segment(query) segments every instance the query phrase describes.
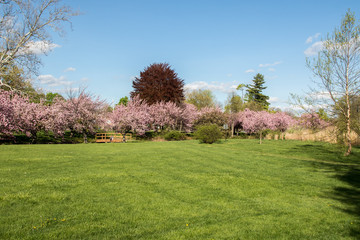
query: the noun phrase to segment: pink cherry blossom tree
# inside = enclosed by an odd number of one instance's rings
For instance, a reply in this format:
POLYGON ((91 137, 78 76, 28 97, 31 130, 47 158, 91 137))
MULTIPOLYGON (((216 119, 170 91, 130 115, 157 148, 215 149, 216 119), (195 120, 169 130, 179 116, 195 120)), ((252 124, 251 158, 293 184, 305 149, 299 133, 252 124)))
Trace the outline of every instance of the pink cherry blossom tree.
POLYGON ((278 112, 271 115, 274 126, 276 130, 280 131, 282 141, 284 138, 284 134, 285 132, 288 128, 297 124, 297 122, 294 118, 283 112, 278 112))
POLYGON ((219 126, 222 126, 227 123, 228 120, 226 115, 224 113, 221 108, 217 107, 203 107, 199 112, 194 124, 197 125, 211 124, 215 124, 219 126))
POLYGON ((14 107, 15 117, 18 122, 17 123, 20 131, 24 133, 32 139, 32 143, 36 141, 38 131, 46 130, 46 122, 48 117, 48 113, 49 107, 39 103, 31 103, 26 99, 23 101, 17 101, 13 103, 14 107))
POLYGON ((47 111, 48 116, 46 120, 45 127, 46 131, 52 131, 55 137, 63 136, 65 132, 69 127, 70 123, 71 124, 70 120, 73 121, 72 117, 72 113, 69 111, 67 111, 71 108, 67 108, 65 99, 61 98, 57 98, 53 100, 53 104, 51 104, 48 108, 48 113, 47 111))
POLYGON ((274 122, 270 113, 266 111, 252 111, 248 109, 246 109, 242 112, 240 112, 238 121, 241 123, 243 130, 247 133, 258 133, 259 135, 259 143, 262 144, 262 142, 263 132, 268 129, 273 130, 275 130, 275 126, 274 122))
POLYGON ((13 132, 18 131, 19 129, 17 124, 16 123, 14 109, 12 98, 16 101, 20 100, 21 101, 18 96, 12 96, 11 92, 2 90, 0 90, 0 136, 5 137, 13 136, 13 132))
POLYGON ((88 93, 81 89, 78 93, 74 94, 72 93, 66 101, 59 101, 60 106, 57 108, 68 118, 67 121, 68 127, 72 132, 76 132, 82 134, 84 139, 84 143, 87 143, 87 135, 95 133, 96 129, 101 125, 102 118, 101 115, 105 114, 106 107, 105 102, 98 97, 94 97, 88 93))
POLYGON ((152 124, 152 128, 157 131, 158 129, 162 130, 167 128, 169 129, 183 131, 181 130, 187 131, 191 130, 194 122, 198 115, 197 109, 194 105, 190 104, 184 104, 178 105, 172 102, 159 102, 149 106, 149 110, 151 117, 152 124))
POLYGON ((167 128, 174 129, 176 126, 178 118, 180 114, 180 108, 173 102, 165 102, 161 101, 151 105, 149 108, 149 112, 151 116, 152 124, 152 128, 157 131, 158 130, 162 130, 167 128))
POLYGON ((152 122, 152 117, 150 113, 150 108, 148 104, 147 104, 137 96, 135 96, 128 102, 127 106, 123 105, 117 105, 113 111, 113 112, 109 114, 108 119, 108 125, 110 129, 120 132, 123 136, 123 142, 126 142, 125 136, 128 131, 133 130, 136 134, 143 135, 149 129, 152 122))
POLYGON ((194 129, 193 128, 194 123, 199 116, 199 113, 196 106, 192 104, 185 103, 181 108, 180 114, 179 117, 180 127, 180 131, 183 130, 187 132, 189 132, 194 129))
POLYGON ((322 119, 320 117, 317 113, 313 112, 309 113, 306 113, 302 114, 299 120, 299 121, 300 126, 310 129, 314 131, 318 129, 320 129, 329 126, 329 123, 328 123, 322 119))

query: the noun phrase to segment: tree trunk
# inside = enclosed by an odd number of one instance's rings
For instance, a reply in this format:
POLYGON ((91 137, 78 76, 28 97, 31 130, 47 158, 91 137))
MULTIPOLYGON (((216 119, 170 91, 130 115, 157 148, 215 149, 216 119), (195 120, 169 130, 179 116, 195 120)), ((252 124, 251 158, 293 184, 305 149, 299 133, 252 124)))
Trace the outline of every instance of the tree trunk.
POLYGON ((84 143, 88 143, 87 139, 87 135, 88 134, 84 133, 83 134, 84 143))
POLYGON ((347 129, 345 139, 346 137, 346 143, 348 148, 345 154, 343 155, 347 156, 350 155, 351 151, 352 151, 352 147, 350 135, 351 131, 350 124, 350 109, 348 109, 347 112, 347 121, 346 125, 347 129))
POLYGON ((231 128, 231 137, 234 137, 234 123, 232 123, 231 128))
POLYGON ((126 132, 125 130, 123 134, 122 132, 123 138, 123 143, 126 143, 126 132))
POLYGON ((262 144, 262 131, 260 131, 260 144, 262 144))
POLYGON ((345 154, 345 156, 351 155, 350 154, 352 150, 351 139, 350 140, 351 126, 351 106, 349 98, 349 64, 347 64, 346 75, 346 92, 345 92, 347 108, 346 111, 346 133, 346 141, 348 149, 347 150, 345 154))

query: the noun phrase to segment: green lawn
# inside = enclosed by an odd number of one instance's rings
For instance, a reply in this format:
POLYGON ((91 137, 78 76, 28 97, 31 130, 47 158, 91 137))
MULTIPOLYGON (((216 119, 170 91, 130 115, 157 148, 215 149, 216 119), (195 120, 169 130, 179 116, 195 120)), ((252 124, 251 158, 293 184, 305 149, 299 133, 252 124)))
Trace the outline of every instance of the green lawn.
POLYGON ((343 152, 338 146, 324 143, 289 141, 266 141, 260 146, 256 140, 232 140, 207 146, 194 141, 172 142, 140 142, 136 143, 59 145, 0 145, 0 239, 7 239, 360 239, 360 149, 355 147, 353 155, 347 158, 342 156, 343 152))

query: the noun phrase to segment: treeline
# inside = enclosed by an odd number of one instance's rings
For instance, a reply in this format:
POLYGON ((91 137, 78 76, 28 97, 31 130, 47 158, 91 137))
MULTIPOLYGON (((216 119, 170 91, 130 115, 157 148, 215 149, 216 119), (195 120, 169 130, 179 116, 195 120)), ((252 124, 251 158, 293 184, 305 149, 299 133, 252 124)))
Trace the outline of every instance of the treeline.
POLYGON ((268 129, 281 132, 285 132, 290 126, 299 125, 315 128, 325 124, 317 114, 304 115, 298 120, 283 112, 272 113, 265 111, 254 111, 247 109, 237 113, 227 113, 217 107, 206 107, 199 109, 188 103, 177 104, 173 102, 160 101, 150 105, 138 96, 133 97, 127 104, 117 105, 113 110, 102 100, 82 91, 66 99, 59 97, 53 100, 51 105, 42 100, 38 103, 32 102, 27 98, 13 92, 0 90, 0 137, 16 143, 16 137, 20 134, 25 134, 32 142, 36 142, 39 133, 47 133, 61 140, 67 132, 71 135, 82 135, 85 143, 87 140, 87 136, 100 131, 112 131, 119 132, 124 134, 130 132, 138 136, 142 136, 149 132, 161 132, 172 130, 187 132, 193 132, 197 126, 214 124, 221 128, 227 126, 234 131, 239 131, 249 134, 259 134, 268 129))

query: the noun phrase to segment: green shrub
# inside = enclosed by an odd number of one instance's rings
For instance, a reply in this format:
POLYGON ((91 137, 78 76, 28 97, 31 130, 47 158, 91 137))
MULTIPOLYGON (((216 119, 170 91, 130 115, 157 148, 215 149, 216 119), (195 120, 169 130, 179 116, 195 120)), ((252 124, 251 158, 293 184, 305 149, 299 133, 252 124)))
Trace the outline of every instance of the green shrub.
POLYGON ((199 140, 201 141, 199 142, 211 144, 221 139, 222 135, 221 130, 220 130, 218 125, 214 124, 210 124, 212 125, 203 125, 198 127, 195 133, 195 138, 199 140))
POLYGON ((185 134, 178 131, 171 131, 167 133, 164 136, 165 140, 170 141, 177 141, 184 140, 186 139, 186 135, 185 134))
POLYGON ((157 136, 158 134, 157 132, 153 131, 146 131, 148 132, 144 132, 146 133, 142 135, 135 135, 137 134, 133 135, 136 136, 136 140, 151 140, 157 136))

